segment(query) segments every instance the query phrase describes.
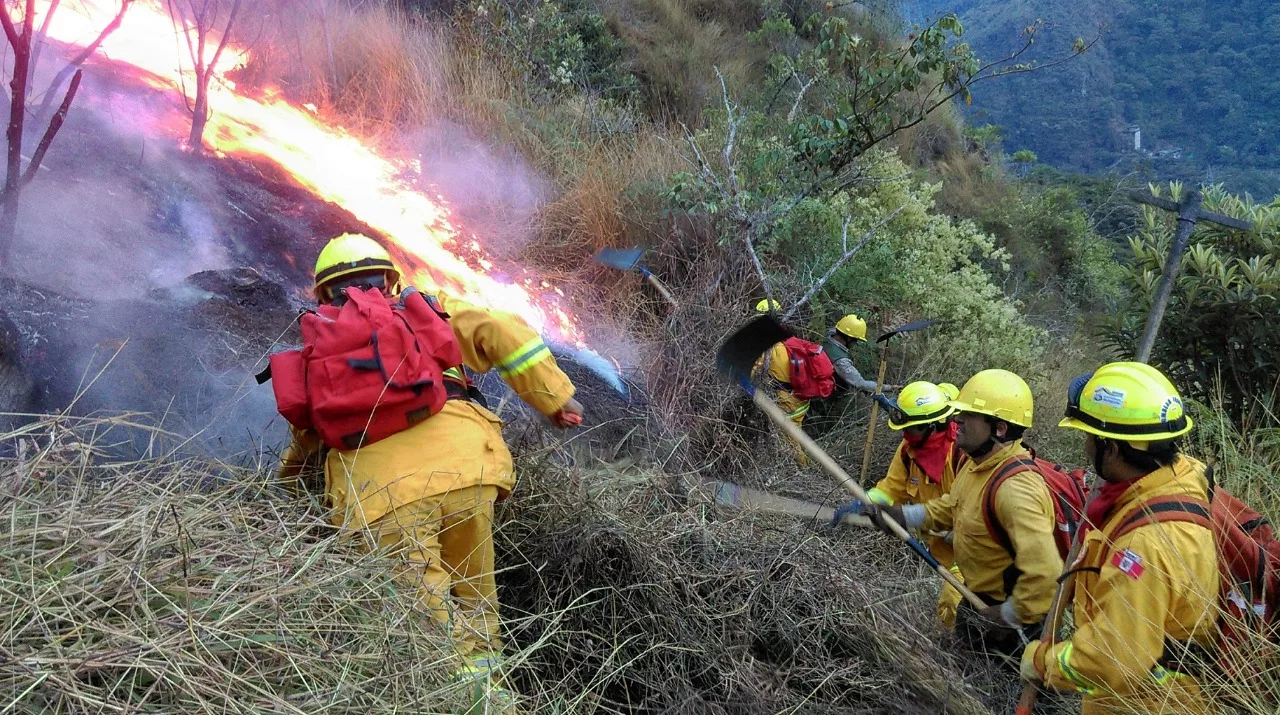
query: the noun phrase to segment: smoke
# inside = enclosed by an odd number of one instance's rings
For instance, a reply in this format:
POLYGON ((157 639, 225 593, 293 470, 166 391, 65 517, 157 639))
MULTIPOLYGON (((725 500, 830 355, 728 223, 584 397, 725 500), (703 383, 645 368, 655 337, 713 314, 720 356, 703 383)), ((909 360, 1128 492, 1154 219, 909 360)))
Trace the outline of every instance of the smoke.
POLYGON ((440 119, 431 125, 409 135, 405 141, 416 149, 420 172, 416 185, 426 194, 442 196, 450 207, 456 224, 475 237, 491 257, 507 261, 515 259, 535 238, 536 228, 534 224, 539 208, 553 197, 554 189, 550 182, 536 173, 513 149, 492 144, 460 125, 446 119, 440 119))
MULTIPOLYGON (((251 375, 293 314, 288 292, 299 287, 300 271, 277 270, 282 261, 310 263, 318 236, 334 235, 342 221, 320 201, 300 197, 288 206, 227 163, 192 158, 179 148, 190 119, 176 93, 152 88, 130 69, 105 63, 88 68, 75 104, 38 177, 24 192, 13 264, 26 281, 65 297, 53 311, 40 306, 41 297, 7 307, 27 345, 25 360, 42 383, 43 409, 62 409, 91 380, 93 385, 76 402, 76 411, 148 411, 162 416, 165 425, 179 434, 197 434, 200 447, 219 454, 243 452, 284 438, 269 386, 255 386, 251 375), (257 268, 264 275, 244 277, 244 267, 257 268), (193 282, 190 275, 219 272, 193 282)), ((398 144, 417 171, 416 184, 431 197, 442 196, 464 243, 473 237, 499 266, 515 272, 517 258, 536 240, 538 210, 556 195, 554 186, 511 149, 439 115, 413 130, 402 132, 398 144)), ((581 361, 606 376, 611 363, 635 364, 637 349, 605 316, 590 315, 577 310, 593 352, 580 352, 581 361)), ((247 67, 262 87, 287 76, 287 65, 247 67)), ((441 91, 432 97, 444 106, 453 101, 441 91)), ((324 43, 342 41, 335 31, 324 43)), ((352 51, 338 45, 337 58, 352 51)), ((424 80, 439 88, 438 77, 424 80)))
MULTIPOLYGON (((20 273, 40 277, 39 284, 69 296, 101 299, 133 297, 149 289, 173 285, 192 272, 229 267, 225 240, 212 207, 226 204, 209 172, 184 158, 171 138, 178 103, 168 94, 119 80, 110 73, 87 74, 74 106, 33 182, 22 193, 13 260, 20 273)), ((40 135, 34 129, 28 133, 26 154, 40 135)))

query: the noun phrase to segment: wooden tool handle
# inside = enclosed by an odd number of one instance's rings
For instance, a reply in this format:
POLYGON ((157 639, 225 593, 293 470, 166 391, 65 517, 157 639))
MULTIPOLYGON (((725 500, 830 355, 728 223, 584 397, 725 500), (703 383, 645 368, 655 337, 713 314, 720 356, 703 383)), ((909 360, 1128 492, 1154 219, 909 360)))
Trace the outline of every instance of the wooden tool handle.
MULTIPOLYGON (((878 400, 873 400, 869 421, 866 440, 864 446, 864 451, 860 474, 860 482, 866 483, 867 476, 874 443, 874 437, 877 425, 879 406, 878 400)), ((882 393, 887 363, 887 355, 888 341, 882 345, 875 390, 874 394, 878 395, 882 393)))
MULTIPOLYGON (((1067 605, 1069 589, 1073 586, 1075 573, 1071 571, 1071 565, 1075 562, 1082 544, 1082 540, 1077 533, 1065 560, 1066 575, 1059 580, 1045 621, 1044 640, 1050 647, 1055 642, 1057 629, 1067 605)), ((1039 692, 1038 685, 1029 682, 1023 689, 1014 715, 1032 715, 1039 692)))
POLYGON ((678 308, 680 305, 668 288, 655 276, 652 273, 645 271, 644 276, 647 282, 662 296, 664 300, 674 308, 678 308))
MULTIPOLYGON (((864 503, 872 503, 865 490, 832 459, 829 455, 795 424, 775 402, 759 390, 752 390, 753 402, 776 424, 802 447, 810 457, 839 482, 840 486, 864 503)), ((988 605, 963 584, 947 567, 940 564, 919 541, 910 535, 903 526, 891 519, 885 519, 887 526, 894 535, 909 546, 930 565, 941 578, 957 590, 974 608, 983 609, 988 605)))

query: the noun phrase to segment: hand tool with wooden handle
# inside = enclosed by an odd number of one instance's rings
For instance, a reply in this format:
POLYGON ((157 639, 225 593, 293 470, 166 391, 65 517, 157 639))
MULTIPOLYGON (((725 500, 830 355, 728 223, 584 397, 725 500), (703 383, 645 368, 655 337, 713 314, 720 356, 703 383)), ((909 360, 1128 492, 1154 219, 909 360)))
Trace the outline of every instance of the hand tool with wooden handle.
MULTIPOLYGON (((865 505, 872 503, 865 490, 849 475, 771 399, 753 385, 750 378, 755 363, 763 353, 773 345, 786 340, 792 335, 770 314, 756 318, 730 336, 718 350, 716 362, 718 371, 741 386, 764 413, 845 489, 865 505)), ((894 536, 905 543, 945 581, 957 590, 971 605, 980 610, 987 607, 986 603, 969 589, 928 551, 927 547, 893 519, 885 519, 886 526, 894 536)))

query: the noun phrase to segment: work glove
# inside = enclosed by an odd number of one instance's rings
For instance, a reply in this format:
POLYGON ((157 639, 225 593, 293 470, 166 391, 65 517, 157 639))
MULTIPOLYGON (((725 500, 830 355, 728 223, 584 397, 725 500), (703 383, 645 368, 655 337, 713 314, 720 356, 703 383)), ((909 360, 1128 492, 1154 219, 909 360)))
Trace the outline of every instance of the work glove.
POLYGON ((872 504, 866 504, 863 513, 871 518, 873 523, 878 529, 887 534, 894 534, 888 524, 888 519, 896 522, 906 530, 907 526, 901 506, 884 506, 872 504))
POLYGON ((1041 644, 1041 640, 1033 640, 1026 647, 1021 655, 1019 673, 1021 679, 1025 682, 1037 685, 1042 684, 1044 679, 1043 675, 1036 666, 1036 660, 1037 652, 1041 644))
POLYGON ((851 515, 866 515, 867 511, 866 506, 860 500, 853 500, 841 506, 836 509, 831 523, 832 527, 840 525, 845 517, 851 515))
POLYGON ((1001 613, 1002 604, 991 605, 979 610, 974 608, 966 602, 960 606, 957 615, 957 627, 962 626, 972 631, 984 634, 988 638, 1010 637, 1020 629, 1010 626, 1001 613))

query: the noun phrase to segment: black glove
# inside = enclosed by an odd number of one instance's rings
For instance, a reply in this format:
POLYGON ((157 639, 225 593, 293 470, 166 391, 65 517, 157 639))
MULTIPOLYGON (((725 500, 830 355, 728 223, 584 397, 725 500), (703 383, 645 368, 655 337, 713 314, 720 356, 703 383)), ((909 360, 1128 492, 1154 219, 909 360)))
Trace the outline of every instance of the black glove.
POLYGON ((872 504, 866 505, 864 513, 870 517, 877 528, 887 534, 894 534, 891 528, 888 524, 888 519, 897 522, 905 531, 906 527, 905 517, 901 506, 883 506, 872 504))

